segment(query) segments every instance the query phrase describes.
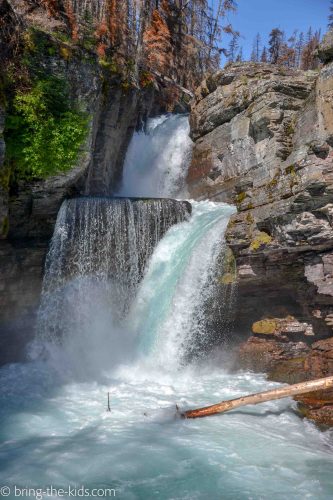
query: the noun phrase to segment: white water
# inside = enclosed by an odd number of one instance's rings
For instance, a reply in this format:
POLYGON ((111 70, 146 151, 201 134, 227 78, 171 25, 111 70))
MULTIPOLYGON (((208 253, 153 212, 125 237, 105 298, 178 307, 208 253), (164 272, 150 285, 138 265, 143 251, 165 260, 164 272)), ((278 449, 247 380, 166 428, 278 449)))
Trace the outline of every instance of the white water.
POLYGON ((165 115, 148 120, 145 132, 141 131, 135 133, 127 153, 124 168, 123 182, 119 192, 120 196, 163 197, 182 197, 186 194, 185 183, 188 165, 191 153, 192 142, 189 137, 189 125, 187 116, 177 115, 165 115))
MULTIPOLYGON (((1 429, 0 464, 0 485, 42 488, 56 487, 116 488, 117 498, 132 499, 245 499, 332 499, 333 436, 331 432, 321 432, 312 424, 299 418, 293 411, 295 404, 290 400, 271 402, 206 419, 183 421, 175 417, 175 404, 185 409, 274 387, 264 376, 247 373, 228 374, 228 352, 215 353, 211 360, 199 359, 184 367, 184 358, 205 335, 205 316, 203 306, 216 285, 214 263, 223 244, 223 233, 232 209, 226 205, 202 202, 194 203, 192 219, 171 228, 157 246, 125 321, 115 320, 113 303, 104 300, 104 285, 86 288, 85 307, 89 321, 86 328, 72 329, 60 344, 47 342, 48 359, 4 367, 0 371, 1 394, 0 407, 1 429), (111 413, 106 411, 108 391, 111 396, 111 413)), ((73 307, 81 308, 70 296, 73 307)))

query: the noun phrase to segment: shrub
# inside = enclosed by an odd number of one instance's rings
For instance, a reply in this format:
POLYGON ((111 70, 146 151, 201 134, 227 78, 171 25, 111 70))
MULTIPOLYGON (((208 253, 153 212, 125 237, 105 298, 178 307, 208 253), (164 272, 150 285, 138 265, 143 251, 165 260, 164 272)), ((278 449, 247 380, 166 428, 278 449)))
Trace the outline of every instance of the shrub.
POLYGON ((27 179, 42 178, 69 170, 74 165, 78 158, 81 145, 86 137, 88 128, 88 119, 87 115, 74 108, 70 101, 64 79, 53 77, 48 77, 35 82, 30 90, 17 92, 13 99, 7 114, 5 134, 6 146, 6 160, 14 169, 14 177, 27 179))

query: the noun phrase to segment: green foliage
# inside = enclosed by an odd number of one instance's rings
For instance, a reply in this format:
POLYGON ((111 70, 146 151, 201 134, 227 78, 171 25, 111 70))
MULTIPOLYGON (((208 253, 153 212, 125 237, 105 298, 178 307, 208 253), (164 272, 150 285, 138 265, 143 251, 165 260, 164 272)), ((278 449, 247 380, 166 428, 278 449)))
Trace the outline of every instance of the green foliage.
POLYGON ((143 88, 152 87, 154 83, 155 79, 152 73, 151 73, 147 71, 141 71, 140 76, 140 84, 141 88, 143 88))
POLYGON ((16 177, 25 179, 42 178, 69 170, 78 159, 80 148, 86 136, 88 127, 88 118, 85 114, 75 109, 71 105, 65 83, 61 78, 49 77, 37 81, 29 91, 18 91, 13 100, 7 114, 5 134, 6 146, 6 160, 8 164, 14 167, 16 177))
POLYGON ((296 175, 295 166, 293 165, 288 166, 285 170, 286 174, 289 175, 295 176, 296 175))

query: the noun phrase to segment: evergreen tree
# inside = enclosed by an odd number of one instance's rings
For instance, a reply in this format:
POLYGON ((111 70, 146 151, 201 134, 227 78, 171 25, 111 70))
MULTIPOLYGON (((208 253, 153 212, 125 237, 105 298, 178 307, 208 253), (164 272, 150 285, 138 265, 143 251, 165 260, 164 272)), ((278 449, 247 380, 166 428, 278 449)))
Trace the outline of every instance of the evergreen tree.
MULTIPOLYGON (((27 0, 32 9, 37 7, 46 9, 49 16, 63 21, 75 42, 83 43, 89 37, 89 45, 94 44, 99 58, 108 64, 112 64, 118 71, 123 73, 127 83, 135 75, 137 81, 141 73, 151 73, 144 82, 148 84, 156 73, 162 73, 181 85, 193 89, 207 73, 216 70, 220 65, 221 54, 227 55, 228 51, 221 45, 225 35, 237 35, 228 21, 227 16, 228 12, 236 10, 237 5, 235 0, 217 0, 215 9, 208 0, 27 0)), ((237 49, 232 57, 237 58, 237 49)), ((1 40, 1 18, 0 20, 0 42, 1 40)))
POLYGON ((313 37, 313 31, 311 26, 310 26, 307 33, 306 38, 306 43, 310 43, 313 37))
POLYGON ((330 8, 330 12, 328 20, 329 20, 328 27, 329 29, 333 29, 333 0, 331 0, 330 8))
POLYGON ((307 42, 304 47, 302 52, 301 61, 301 68, 304 70, 313 70, 319 67, 320 62, 317 56, 317 50, 320 42, 321 34, 319 30, 313 35, 312 29, 310 28, 307 35, 307 42))
POLYGON ((270 60, 271 64, 277 64, 279 61, 280 56, 281 58, 281 51, 283 43, 284 33, 284 32, 277 28, 274 28, 271 32, 269 36, 269 48, 270 60))
POLYGON ((234 34, 230 42, 228 52, 228 61, 231 62, 236 62, 237 52, 239 48, 238 40, 238 36, 235 34, 234 34))
POLYGON ((261 58, 260 59, 262 63, 267 63, 268 61, 268 54, 266 46, 265 45, 262 51, 261 56, 261 58))
POLYGON ((256 55, 256 53, 253 47, 252 49, 250 58, 251 62, 257 62, 256 55))
POLYGON ((298 38, 295 45, 295 66, 296 68, 300 68, 301 64, 302 53, 304 48, 304 33, 302 32, 299 33, 298 38))
POLYGON ((259 33, 258 32, 253 42, 253 46, 251 56, 251 61, 254 62, 259 62, 260 58, 261 44, 261 37, 259 33))
POLYGON ((237 56, 236 61, 237 62, 243 62, 244 58, 243 57, 243 48, 241 47, 237 56))

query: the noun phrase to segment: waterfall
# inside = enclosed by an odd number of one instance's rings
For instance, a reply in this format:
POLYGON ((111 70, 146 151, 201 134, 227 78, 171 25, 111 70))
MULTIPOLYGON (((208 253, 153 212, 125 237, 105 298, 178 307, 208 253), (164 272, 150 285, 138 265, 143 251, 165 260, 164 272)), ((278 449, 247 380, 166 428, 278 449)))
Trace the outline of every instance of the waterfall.
MULTIPOLYGON (((155 367, 175 369, 211 349, 213 341, 207 325, 214 314, 211 307, 211 300, 219 291, 216 273, 217 261, 223 250, 223 235, 233 207, 209 202, 192 202, 194 214, 189 218, 192 208, 190 202, 168 199, 84 197, 66 200, 61 207, 47 258, 42 295, 37 324, 38 345, 59 363, 59 358, 67 358, 68 363, 82 374, 92 369, 94 374, 128 361, 130 356, 143 364, 153 363, 155 367)), ((161 180, 159 195, 179 191, 182 185, 175 182, 175 177, 184 179, 189 151, 189 140, 184 141, 184 134, 188 134, 188 119, 183 116, 165 116, 149 121, 147 134, 139 133, 133 138, 130 150, 139 159, 137 165, 141 178, 131 184, 132 195, 149 194, 152 178, 161 180)), ((123 190, 130 186, 126 180, 129 172, 125 170, 123 190)), ((219 331, 219 342, 225 332, 219 331)), ((222 307, 222 315, 228 313, 222 307)))
MULTIPOLYGON (((94 343, 102 344, 109 335, 106 331, 118 328, 129 309, 135 295, 136 290, 155 247, 171 226, 187 219, 191 211, 191 205, 187 202, 162 199, 143 200, 127 199, 100 198, 81 198, 66 200, 60 209, 47 258, 37 325, 37 339, 57 344, 76 341, 82 352, 85 331, 87 337, 94 336, 94 343), (103 336, 98 339, 102 329, 103 336)), ((99 345, 101 352, 104 345, 99 345)))
MULTIPOLYGON (((224 251, 224 233, 230 216, 235 209, 227 204, 207 202, 192 202, 193 212, 190 220, 172 228, 160 242, 154 252, 143 281, 140 286, 129 317, 130 322, 140 340, 140 349, 153 363, 155 367, 173 370, 182 365, 186 359, 197 358, 197 350, 202 357, 211 350, 212 337, 207 330, 207 322, 209 315, 206 305, 219 291, 220 287, 217 274, 217 260, 224 251)), ((221 314, 229 314, 228 301, 222 307, 221 314)), ((225 332, 221 330, 218 335, 221 344, 225 332)))
POLYGON ((164 115, 147 121, 146 129, 135 133, 128 150, 125 161, 122 185, 119 192, 120 196, 182 197, 186 196, 185 182, 193 143, 189 137, 189 126, 188 117, 183 115, 164 115))

